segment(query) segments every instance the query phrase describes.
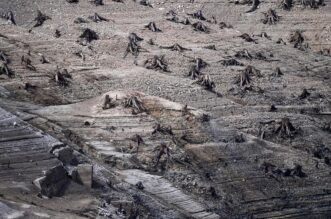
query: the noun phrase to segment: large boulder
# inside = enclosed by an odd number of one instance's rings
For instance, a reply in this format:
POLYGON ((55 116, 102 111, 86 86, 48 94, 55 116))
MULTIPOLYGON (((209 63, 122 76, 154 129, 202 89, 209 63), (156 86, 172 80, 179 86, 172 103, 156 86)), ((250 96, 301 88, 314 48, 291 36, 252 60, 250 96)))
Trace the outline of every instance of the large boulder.
POLYGON ((54 196, 61 196, 65 190, 66 186, 70 179, 67 175, 67 171, 65 169, 62 165, 60 165, 52 168, 47 171, 46 170, 45 176, 39 178, 35 180, 34 181, 33 183, 39 188, 41 195, 45 196, 49 198, 53 197, 54 196))
POLYGON ((74 150, 69 147, 60 147, 62 148, 55 149, 52 153, 65 165, 77 165, 78 163, 76 156, 74 154, 74 150))
POLYGON ((72 180, 89 188, 93 187, 92 186, 93 174, 93 165, 89 164, 79 164, 72 172, 71 174, 72 180))

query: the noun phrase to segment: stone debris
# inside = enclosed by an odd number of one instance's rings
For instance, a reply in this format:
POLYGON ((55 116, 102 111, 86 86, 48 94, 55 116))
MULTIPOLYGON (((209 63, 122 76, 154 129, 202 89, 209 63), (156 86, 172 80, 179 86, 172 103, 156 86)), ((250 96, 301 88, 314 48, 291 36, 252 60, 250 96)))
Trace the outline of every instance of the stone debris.
POLYGON ((65 168, 61 165, 54 167, 46 171, 43 177, 37 178, 37 179, 33 181, 34 185, 39 189, 41 195, 46 197, 51 198, 55 196, 62 196, 66 187, 70 180, 67 174, 67 172, 65 168))
POLYGON ((72 180, 87 187, 88 188, 92 188, 93 178, 93 165, 89 164, 80 164, 75 167, 71 174, 72 180))

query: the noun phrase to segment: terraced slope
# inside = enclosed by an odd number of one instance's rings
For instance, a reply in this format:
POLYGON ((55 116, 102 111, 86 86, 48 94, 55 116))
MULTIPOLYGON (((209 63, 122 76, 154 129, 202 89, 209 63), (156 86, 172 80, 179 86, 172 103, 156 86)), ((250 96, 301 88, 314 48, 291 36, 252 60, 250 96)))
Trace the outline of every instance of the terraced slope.
MULTIPOLYGON (((330 71, 331 1, 324 0, 325 5, 316 8, 304 7, 296 0, 291 10, 284 10, 275 1, 262 1, 257 9, 250 13, 244 13, 252 6, 225 0, 219 1, 172 2, 155 0, 151 2, 152 8, 133 1, 119 2, 104 0, 104 5, 97 6, 86 0, 71 4, 63 0, 36 0, 26 3, 5 0, 0 2, 1 11, 13 10, 17 25, 11 25, 0 18, 0 51, 4 52, 10 61, 7 65, 15 76, 0 75, 0 106, 7 110, 0 112, 4 117, 13 113, 86 156, 101 173, 94 175, 93 197, 99 199, 94 210, 72 210, 71 214, 94 218, 97 214, 131 218, 139 217, 152 218, 326 218, 330 216, 330 193, 329 186, 331 149, 330 132, 330 71), (142 50, 137 57, 129 54, 123 59, 129 40, 129 34, 134 32, 144 40, 138 43, 142 50), (156 56, 163 56, 169 71, 146 68, 145 61, 156 56), (172 16, 171 9, 182 22, 187 17, 191 23, 202 22, 210 33, 198 31, 191 25, 169 21, 172 16), (99 39, 82 46, 78 41, 85 28, 95 31, 99 39), (276 11, 279 21, 272 25, 263 24, 264 12, 271 8, 276 11), (41 26, 33 28, 37 9, 51 18, 41 26), (199 78, 209 75, 215 86, 211 92, 199 83, 199 78), (69 75, 66 79, 67 87, 55 81, 57 69, 62 73, 66 68, 69 75), (208 64, 193 75, 189 75, 198 57, 208 64), (141 100, 144 110, 135 109, 135 104, 124 104, 132 95, 141 100), (102 109, 106 93, 113 99, 111 109, 102 109), (153 32, 144 26, 153 21, 162 32, 153 32), (109 20, 95 23, 88 17, 97 14, 109 20), (21 61, 22 56, 30 58, 33 68, 26 66, 21 61), (165 48, 177 44, 188 50, 176 51, 165 48), (201 9, 204 18, 193 18, 189 15, 201 9), (298 42, 291 42, 291 37, 297 29, 303 34, 297 36, 298 42), (240 36, 246 33, 252 38, 247 41, 240 36), (87 23, 73 22, 79 17, 83 18, 87 23), (54 36, 57 29, 61 36, 54 36), (47 63, 41 61, 43 56, 47 63)), ((0 126, 11 129, 0 137, 8 140, 18 148, 28 151, 29 147, 20 142, 20 136, 25 136, 26 129, 12 128, 2 119, 0 126)), ((4 175, 9 177, 16 172, 7 169, 7 150, 0 154, 4 175)), ((25 183, 35 178, 41 167, 39 163, 28 176, 19 180, 25 183)), ((15 151, 9 155, 25 160, 23 155, 15 151)), ((63 206, 55 204, 54 211, 63 212, 63 206)), ((46 156, 49 163, 49 155, 42 150, 40 157, 46 156)), ((1 182, 0 187, 9 187, 5 182, 1 182)), ((49 200, 42 204, 52 205, 49 200)), ((75 195, 69 201, 74 203, 75 195)))

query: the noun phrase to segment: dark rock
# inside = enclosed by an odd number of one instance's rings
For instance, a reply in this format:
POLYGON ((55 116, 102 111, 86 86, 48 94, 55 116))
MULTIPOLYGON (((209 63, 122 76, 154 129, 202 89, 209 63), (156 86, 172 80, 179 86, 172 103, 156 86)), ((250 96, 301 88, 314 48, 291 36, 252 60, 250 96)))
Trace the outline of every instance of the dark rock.
POLYGON ((33 182, 40 190, 41 195, 51 198, 54 196, 59 196, 63 195, 65 188, 69 181, 69 179, 67 175, 67 170, 66 172, 65 168, 61 165, 54 167, 46 171, 45 176, 42 177, 37 179, 33 182))

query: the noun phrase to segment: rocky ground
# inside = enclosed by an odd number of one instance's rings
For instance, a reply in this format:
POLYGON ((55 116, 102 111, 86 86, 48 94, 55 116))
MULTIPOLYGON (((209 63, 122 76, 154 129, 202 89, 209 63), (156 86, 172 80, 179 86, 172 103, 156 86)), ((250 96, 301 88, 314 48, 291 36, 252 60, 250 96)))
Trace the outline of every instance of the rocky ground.
POLYGON ((110 1, 33 0, 29 1, 5 0, 0 3, 0 42, 0 218, 318 218, 329 218, 331 214, 331 192, 330 188, 331 168, 331 104, 331 74, 331 1, 261 1, 255 9, 253 1, 159 1, 110 1))

